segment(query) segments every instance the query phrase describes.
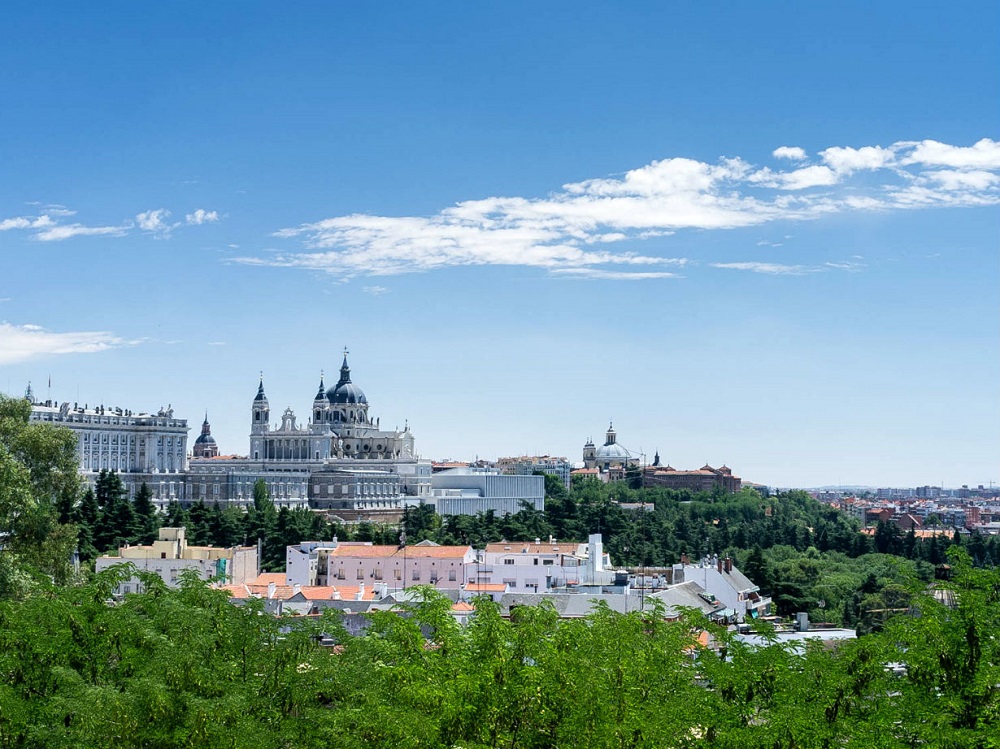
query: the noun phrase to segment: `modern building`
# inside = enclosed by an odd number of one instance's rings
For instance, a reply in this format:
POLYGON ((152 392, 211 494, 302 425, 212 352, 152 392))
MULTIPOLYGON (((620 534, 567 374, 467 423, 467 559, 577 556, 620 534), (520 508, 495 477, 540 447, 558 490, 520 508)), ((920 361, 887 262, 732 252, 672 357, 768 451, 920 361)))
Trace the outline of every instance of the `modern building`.
MULTIPOLYGON (((160 528, 158 540, 147 546, 127 546, 120 548, 118 555, 104 555, 96 559, 95 570, 100 572, 118 564, 130 563, 140 570, 155 573, 170 587, 176 587, 181 573, 191 569, 203 580, 216 580, 230 584, 241 584, 252 580, 259 574, 257 547, 251 546, 226 548, 205 546, 191 546, 187 544, 184 528, 160 528)), ((119 585, 116 591, 118 595, 141 591, 143 585, 137 576, 119 585)))
POLYGON ((465 467, 451 469, 432 474, 430 479, 431 487, 430 495, 424 499, 424 503, 432 505, 439 515, 471 515, 493 511, 496 515, 515 514, 523 509, 523 503, 538 511, 543 511, 545 498, 544 477, 537 475, 505 475, 494 469, 465 467))

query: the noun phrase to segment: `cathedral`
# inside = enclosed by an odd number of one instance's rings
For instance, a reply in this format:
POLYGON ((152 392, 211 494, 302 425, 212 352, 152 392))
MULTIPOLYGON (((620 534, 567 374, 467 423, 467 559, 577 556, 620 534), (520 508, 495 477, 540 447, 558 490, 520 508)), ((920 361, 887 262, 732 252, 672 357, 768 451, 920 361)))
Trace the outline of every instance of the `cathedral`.
POLYGON ((252 405, 250 445, 250 456, 253 461, 279 462, 327 461, 331 459, 351 460, 381 460, 412 459, 414 455, 414 438, 407 425, 403 430, 382 431, 378 420, 372 420, 369 415, 369 403, 362 389, 352 382, 346 350, 337 384, 326 389, 321 375, 318 391, 313 401, 311 419, 307 425, 298 425, 293 411, 287 407, 282 415, 280 427, 272 428, 270 424, 270 410, 262 378, 252 405))

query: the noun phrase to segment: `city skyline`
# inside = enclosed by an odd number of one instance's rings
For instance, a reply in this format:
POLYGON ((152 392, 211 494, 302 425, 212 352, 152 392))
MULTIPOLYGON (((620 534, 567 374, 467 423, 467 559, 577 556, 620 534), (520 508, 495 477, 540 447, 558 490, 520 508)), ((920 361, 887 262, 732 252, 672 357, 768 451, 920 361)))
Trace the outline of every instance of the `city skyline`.
POLYGON ((419 454, 438 460, 549 453, 577 461, 588 437, 600 443, 610 420, 627 448, 682 468, 726 464, 745 480, 769 485, 972 486, 1000 481, 1000 252, 1000 51, 1000 8, 986 1, 948 10, 933 4, 829 4, 731 9, 549 5, 378 7, 173 6, 96 11, 60 3, 11 9, 6 17, 17 43, 0 50, 0 62, 19 73, 0 82, 8 115, 0 124, 4 149, 0 187, 0 391, 19 396, 30 380, 37 397, 150 411, 169 404, 196 432, 206 409, 222 453, 247 454, 252 399, 262 370, 274 422, 287 405, 306 422, 322 369, 332 385, 346 345, 354 377, 385 427, 411 425, 419 454))

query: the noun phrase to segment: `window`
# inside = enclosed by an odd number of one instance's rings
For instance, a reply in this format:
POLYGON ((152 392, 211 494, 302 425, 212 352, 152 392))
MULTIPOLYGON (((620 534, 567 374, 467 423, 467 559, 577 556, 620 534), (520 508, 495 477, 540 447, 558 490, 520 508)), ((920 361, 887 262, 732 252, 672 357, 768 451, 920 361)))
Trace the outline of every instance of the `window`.
POLYGON ((338 570, 337 574, 337 578, 341 580, 345 580, 346 576, 345 572, 342 568, 338 570))
POLYGON ((502 582, 511 588, 516 588, 516 579, 512 578, 504 578, 502 582))
POLYGON ((382 580, 383 578, 383 572, 381 568, 376 568, 374 571, 374 579, 378 580, 382 580))
POLYGON ((507 565, 514 565, 515 561, 513 558, 508 558, 504 560, 504 564, 507 565))
POLYGON ((356 577, 359 581, 364 579, 364 571, 363 569, 359 567, 356 572, 356 577))
POLYGON ((550 559, 546 559, 544 560, 543 561, 543 565, 553 565, 554 561, 555 560, 550 559))
POLYGON ((448 580, 451 581, 456 581, 456 571, 454 570, 449 570, 448 576, 448 580))
POLYGON ((414 569, 412 573, 412 580, 415 581, 419 581, 420 579, 420 570, 418 569, 414 569))
POLYGON ((398 581, 399 580, 401 580, 401 570, 399 569, 395 569, 394 572, 394 579, 398 581))

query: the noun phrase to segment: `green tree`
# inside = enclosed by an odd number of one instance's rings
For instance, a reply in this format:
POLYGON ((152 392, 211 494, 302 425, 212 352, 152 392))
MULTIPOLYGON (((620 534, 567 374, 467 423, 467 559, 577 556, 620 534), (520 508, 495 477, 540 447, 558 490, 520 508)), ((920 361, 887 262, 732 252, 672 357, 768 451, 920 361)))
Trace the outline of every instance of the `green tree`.
POLYGON ((138 527, 137 543, 146 545, 150 544, 157 539, 160 522, 160 517, 152 501, 152 492, 146 482, 142 482, 136 494, 134 502, 134 510, 138 527))
POLYGON ((30 405, 26 400, 0 396, 0 540, 0 598, 25 595, 48 577, 58 582, 68 581, 72 574, 71 555, 78 542, 75 525, 59 522, 60 511, 73 506, 79 493, 75 438, 69 430, 43 424, 29 423, 30 405))

